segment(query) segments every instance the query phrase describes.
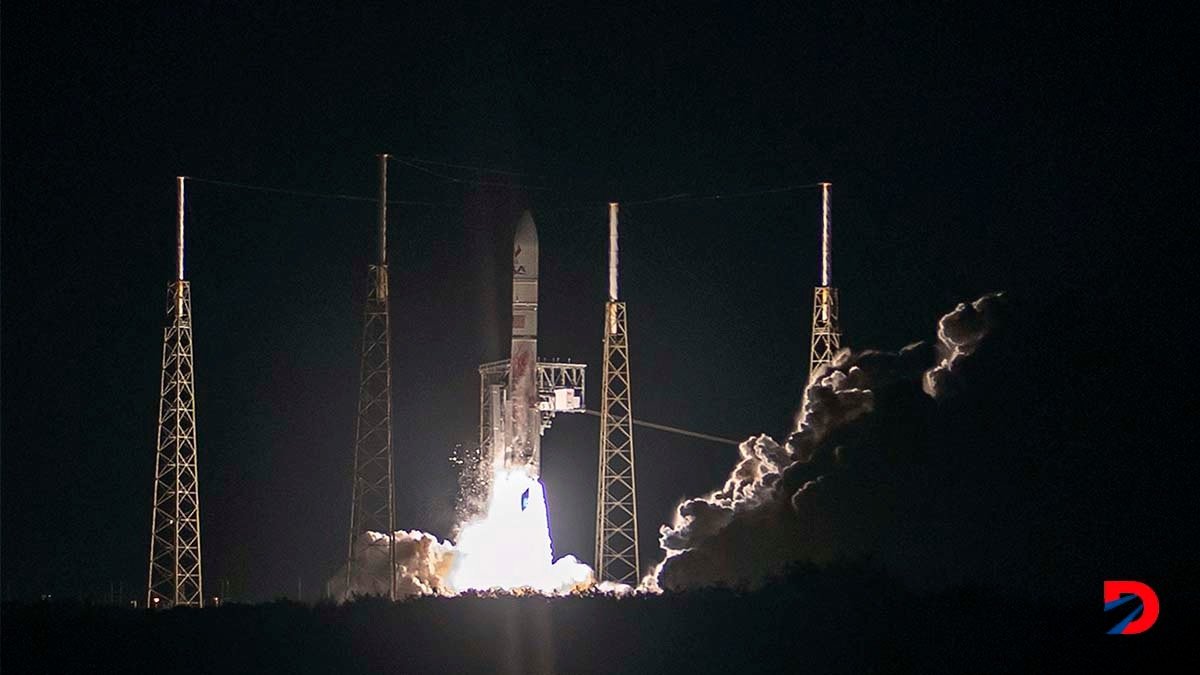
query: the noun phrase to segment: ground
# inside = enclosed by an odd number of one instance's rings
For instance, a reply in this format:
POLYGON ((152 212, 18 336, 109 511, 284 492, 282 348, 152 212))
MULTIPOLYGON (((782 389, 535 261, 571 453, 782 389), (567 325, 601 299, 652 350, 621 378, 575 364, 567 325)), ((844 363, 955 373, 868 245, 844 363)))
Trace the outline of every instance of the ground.
POLYGON ((1197 627, 1196 618, 1165 610, 1158 625, 1142 636, 1107 636, 1098 587, 1095 603, 1061 606, 1008 597, 987 590, 962 588, 931 594, 913 594, 883 575, 857 565, 820 570, 802 568, 758 591, 716 589, 638 598, 586 597, 424 598, 396 604, 373 598, 344 605, 303 605, 283 600, 268 604, 160 612, 71 604, 5 605, 3 613, 3 672, 512 672, 1057 672, 1118 671, 1123 665, 1160 670, 1197 627))

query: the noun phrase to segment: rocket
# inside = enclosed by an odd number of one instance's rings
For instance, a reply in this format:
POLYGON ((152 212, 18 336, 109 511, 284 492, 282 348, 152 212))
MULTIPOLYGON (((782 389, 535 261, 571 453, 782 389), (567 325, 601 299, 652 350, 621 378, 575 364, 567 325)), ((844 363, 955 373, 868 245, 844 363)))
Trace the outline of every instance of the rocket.
POLYGON ((512 305, 512 323, 509 377, 505 399, 505 413, 508 431, 504 447, 504 464, 507 469, 525 467, 533 479, 540 475, 540 453, 541 419, 537 381, 538 242, 536 228, 530 211, 524 211, 516 227, 513 244, 512 305))

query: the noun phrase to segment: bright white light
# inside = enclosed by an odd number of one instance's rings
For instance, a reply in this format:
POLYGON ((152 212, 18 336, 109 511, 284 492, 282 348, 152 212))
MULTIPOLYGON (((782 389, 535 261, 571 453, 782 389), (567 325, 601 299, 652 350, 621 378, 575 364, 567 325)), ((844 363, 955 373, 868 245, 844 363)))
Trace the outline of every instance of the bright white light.
POLYGON ((590 586, 593 582, 592 570, 571 555, 554 562, 543 485, 523 468, 508 470, 498 468, 495 473, 487 512, 484 517, 463 527, 455 547, 456 553, 448 584, 455 593, 470 590, 530 590, 542 593, 565 593, 590 586))

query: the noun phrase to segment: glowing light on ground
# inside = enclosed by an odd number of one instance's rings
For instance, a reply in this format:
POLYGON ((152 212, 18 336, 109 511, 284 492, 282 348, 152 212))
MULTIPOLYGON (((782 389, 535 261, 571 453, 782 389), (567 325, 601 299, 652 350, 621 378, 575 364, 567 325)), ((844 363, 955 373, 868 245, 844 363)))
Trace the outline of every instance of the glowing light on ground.
POLYGON ((594 582, 591 568, 569 555, 554 562, 543 485, 522 468, 512 470, 496 469, 487 511, 484 517, 467 525, 461 530, 455 548, 454 563, 447 583, 452 591, 481 590, 533 591, 547 594, 565 593, 590 587, 594 582))

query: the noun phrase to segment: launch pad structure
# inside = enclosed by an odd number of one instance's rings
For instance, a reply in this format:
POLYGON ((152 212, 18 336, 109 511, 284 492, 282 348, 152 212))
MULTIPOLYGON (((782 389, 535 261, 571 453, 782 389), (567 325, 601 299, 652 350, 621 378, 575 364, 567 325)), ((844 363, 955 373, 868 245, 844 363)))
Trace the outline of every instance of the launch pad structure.
POLYGON ((597 580, 635 585, 639 582, 640 566, 638 544, 637 508, 631 400, 631 389, 626 304, 618 300, 618 241, 617 236, 618 204, 609 203, 609 294, 605 308, 604 331, 603 391, 600 411, 599 462, 598 473, 595 558, 597 580))
MULTIPOLYGON (((585 364, 537 360, 537 237, 531 214, 524 213, 514 235, 512 344, 510 358, 480 365, 480 421, 477 466, 490 467, 499 464, 502 457, 505 470, 524 468, 536 478, 540 473, 540 438, 558 413, 593 413, 586 409, 585 364), (519 363, 520 374, 514 375, 514 363, 519 363)), ((597 580, 636 585, 640 571, 634 465, 628 342, 625 303, 617 300, 617 203, 609 204, 610 247, 609 254, 609 295, 604 317, 604 360, 599 453, 596 526, 595 569, 597 580)), ((687 432, 655 424, 664 430, 687 432)))
MULTIPOLYGON (((523 214, 514 234, 512 339, 510 358, 480 365, 480 423, 477 461, 482 465, 519 471, 536 480, 540 475, 540 439, 558 413, 586 413, 600 417, 595 556, 595 580, 637 585, 640 573, 633 429, 634 424, 720 443, 738 444, 730 439, 633 419, 626 303, 617 298, 617 203, 609 203, 609 293, 604 312, 603 390, 599 412, 586 410, 586 364, 537 359, 538 249, 536 227, 529 211, 523 214)), ((191 289, 184 275, 184 227, 185 177, 178 177, 177 275, 168 288, 168 324, 164 328, 154 493, 146 602, 148 607, 204 606, 197 457, 191 289)), ((390 327, 387 252, 387 154, 379 158, 378 262, 368 266, 370 282, 365 304, 354 454, 351 513, 345 571, 347 594, 353 586, 396 600, 395 489, 390 361, 390 327)), ((832 283, 830 183, 824 181, 822 188, 821 282, 814 290, 809 379, 832 361, 842 346, 838 290, 832 283)))
MULTIPOLYGON (((576 413, 585 412, 586 389, 585 380, 586 364, 567 362, 538 362, 536 370, 538 402, 542 432, 550 428, 554 417, 558 413, 576 413)), ((493 439, 506 436, 504 408, 507 398, 506 393, 510 372, 510 359, 505 359, 480 365, 480 417, 479 446, 483 457, 492 457, 493 439)))
POLYGON ((387 242, 387 154, 378 157, 380 175, 378 221, 378 264, 369 265, 370 282, 364 312, 352 488, 352 498, 346 567, 346 593, 357 576, 369 575, 359 585, 394 600, 396 596, 395 561, 394 471, 390 363, 390 325, 388 291, 387 242), (386 558, 388 566, 370 564, 370 558, 386 558), (372 538, 367 532, 385 533, 384 537, 372 538), (361 541, 362 551, 355 552, 355 544, 361 541))
POLYGON ((822 190, 822 238, 821 283, 814 290, 810 354, 809 381, 820 367, 832 363, 835 355, 841 347, 841 332, 839 318, 839 304, 838 289, 832 285, 831 256, 832 235, 831 228, 830 198, 831 184, 827 182, 820 183, 822 190))
POLYGON ((184 224, 185 178, 177 177, 177 236, 176 279, 169 285, 167 314, 170 322, 164 329, 155 476, 146 602, 147 608, 165 608, 178 606, 203 607, 200 505, 198 479, 192 318, 190 286, 184 275, 184 224))

